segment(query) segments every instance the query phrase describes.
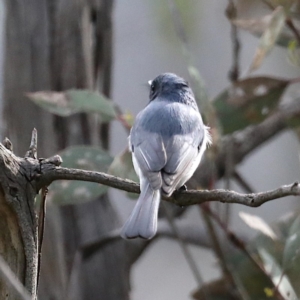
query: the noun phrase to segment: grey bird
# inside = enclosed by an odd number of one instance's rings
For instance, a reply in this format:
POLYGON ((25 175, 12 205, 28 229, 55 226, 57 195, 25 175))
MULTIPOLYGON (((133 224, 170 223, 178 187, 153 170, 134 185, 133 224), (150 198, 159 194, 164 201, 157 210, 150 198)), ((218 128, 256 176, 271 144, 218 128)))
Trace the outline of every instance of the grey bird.
POLYGON ((156 234, 158 213, 161 195, 171 196, 173 192, 183 186, 193 175, 210 140, 208 128, 204 125, 192 91, 188 84, 183 78, 171 73, 163 73, 150 82, 150 102, 137 116, 129 137, 129 148, 132 154, 134 168, 140 180, 141 193, 131 214, 122 229, 121 236, 126 239, 139 238, 150 239, 156 234))

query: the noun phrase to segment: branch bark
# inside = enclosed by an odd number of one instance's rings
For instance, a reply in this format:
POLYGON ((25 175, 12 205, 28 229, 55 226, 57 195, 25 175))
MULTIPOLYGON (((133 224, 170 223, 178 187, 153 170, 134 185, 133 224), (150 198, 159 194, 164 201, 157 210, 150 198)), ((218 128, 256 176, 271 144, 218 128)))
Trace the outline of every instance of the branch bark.
MULTIPOLYGON (((34 299, 36 295, 36 283, 37 267, 36 252, 37 230, 37 224, 34 209, 34 200, 36 195, 36 191, 29 181, 27 176, 32 170, 31 159, 22 159, 18 158, 0 143, 0 179, 1 201, 0 205, 1 217, 0 227, 1 237, 1 253, 3 257, 17 277, 25 286, 34 299)), ((5 289, 0 282, 0 291, 3 299, 6 298, 5 289)))
MULTIPOLYGON (((274 190, 257 193, 243 194, 232 191, 219 189, 213 190, 199 190, 177 191, 170 197, 163 197, 164 200, 180 206, 186 206, 200 204, 207 202, 218 201, 224 203, 236 203, 248 206, 255 207, 259 206, 269 201, 288 196, 296 196, 300 195, 300 186, 298 182, 291 184, 282 186, 274 190)), ((76 180, 93 182, 102 184, 131 193, 140 193, 140 189, 138 184, 130 180, 117 177, 102 172, 88 171, 79 169, 63 168, 51 166, 51 169, 45 168, 42 163, 41 168, 41 172, 37 187, 40 188, 45 185, 49 185, 56 180, 76 180)))

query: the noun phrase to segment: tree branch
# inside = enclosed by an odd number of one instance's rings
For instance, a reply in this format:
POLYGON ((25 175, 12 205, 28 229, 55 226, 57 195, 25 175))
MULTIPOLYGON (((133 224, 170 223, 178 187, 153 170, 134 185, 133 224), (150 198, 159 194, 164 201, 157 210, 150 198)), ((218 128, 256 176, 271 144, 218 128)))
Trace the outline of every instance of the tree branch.
POLYGON ((217 163, 218 167, 224 168, 225 158, 226 152, 223 146, 225 142, 229 139, 231 139, 232 147, 235 150, 233 151, 234 163, 236 164, 240 163, 245 157, 255 149, 263 144, 280 132, 288 127, 288 121, 292 119, 298 118, 300 114, 300 101, 297 99, 291 103, 283 105, 278 111, 269 116, 266 120, 259 124, 255 125, 249 126, 243 130, 235 132, 233 134, 226 136, 222 139, 222 144, 220 148, 221 150, 219 154, 217 159, 217 163))
MULTIPOLYGON (((197 225, 183 222, 179 220, 175 221, 179 235, 182 236, 182 240, 186 243, 210 249, 212 245, 211 246, 211 241, 207 235, 207 232, 202 228, 197 228, 197 230, 194 230, 197 225)), ((80 246, 78 250, 82 253, 82 256, 86 259, 93 255, 96 252, 107 244, 121 239, 120 234, 121 228, 117 229, 104 234, 96 240, 80 246)), ((169 223, 162 219, 159 219, 158 224, 158 229, 157 233, 154 238, 155 239, 162 238, 177 239, 177 236, 171 228, 169 223)), ((248 239, 244 236, 239 238, 245 242, 248 239)))
MULTIPOLYGON (((218 174, 217 178, 221 178, 224 174, 225 164, 226 147, 222 147, 230 137, 233 151, 234 164, 241 162, 247 155, 259 146, 279 132, 287 127, 287 121, 300 115, 300 101, 295 101, 285 106, 269 117, 263 122, 257 125, 249 126, 245 129, 224 137, 221 142, 220 151, 216 159, 217 172, 218 174)), ((214 190, 210 191, 204 190, 200 190, 178 191, 169 198, 164 197, 163 199, 181 206, 187 206, 212 201, 217 201, 227 203, 237 203, 248 206, 254 207, 259 206, 266 202, 276 199, 292 195, 296 196, 300 194, 300 188, 298 183, 283 186, 275 190, 259 193, 253 193, 243 194, 232 191, 222 190, 214 190)), ((133 181, 116 177, 105 173, 76 169, 63 168, 59 167, 61 160, 57 155, 49 159, 39 161, 40 166, 35 168, 39 171, 36 175, 36 186, 37 190, 49 185, 56 180, 77 180, 93 182, 102 184, 128 192, 135 193, 140 193, 139 185, 133 181)), ((199 185, 206 186, 203 182, 209 180, 209 160, 207 160, 200 166, 201 172, 195 176, 199 185)))
MULTIPOLYGON (((232 191, 218 189, 209 191, 205 190, 176 191, 171 197, 163 197, 164 200, 182 206, 186 206, 200 204, 206 202, 218 201, 224 203, 236 203, 248 206, 255 207, 259 206, 266 202, 288 196, 296 196, 300 195, 300 186, 296 181, 294 184, 286 185, 274 190, 259 193, 243 194, 232 191)), ((40 187, 47 185, 56 180, 76 180, 93 182, 102 184, 131 193, 140 193, 139 185, 131 180, 119 178, 105 173, 76 169, 55 167, 52 165, 52 169, 42 171, 38 185, 40 187)))

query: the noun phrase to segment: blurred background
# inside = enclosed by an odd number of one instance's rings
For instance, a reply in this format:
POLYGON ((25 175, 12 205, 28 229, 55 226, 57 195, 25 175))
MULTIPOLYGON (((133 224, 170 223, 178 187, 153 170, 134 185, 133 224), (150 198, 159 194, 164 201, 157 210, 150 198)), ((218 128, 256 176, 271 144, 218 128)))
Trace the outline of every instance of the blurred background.
MULTIPOLYGON (((2 94, 0 101, 2 138, 7 135, 14 143, 16 154, 22 156, 28 146, 32 128, 36 127, 39 133, 39 156, 44 157, 53 155, 69 146, 88 144, 99 147, 108 152, 112 160, 126 150, 128 131, 118 117, 109 125, 94 113, 87 116, 86 112, 81 112, 66 118, 57 113, 52 114, 34 104, 24 94, 28 92, 49 91, 64 92, 71 89, 85 89, 96 90, 111 99, 129 122, 148 102, 148 91, 147 82, 161 73, 173 72, 187 79, 196 91, 203 81, 210 104, 226 89, 235 83, 229 75, 234 61, 232 33, 234 27, 226 15, 231 4, 236 14, 233 19, 251 19, 260 20, 282 5, 286 19, 293 18, 298 22, 298 1, 249 1, 189 0, 165 1, 153 0, 107 1, 103 0, 77 1, 60 0, 26 1, 3 1, 0 7, 0 70, 0 90, 2 94), (189 64, 200 72, 202 80, 194 82, 189 64), (186 43, 176 29, 178 23, 185 31, 186 43), (291 10, 295 11, 295 15, 288 15, 291 10)), ((106 233, 121 226, 129 215, 135 203, 125 192, 109 189, 107 195, 97 191, 97 196, 81 203, 70 196, 67 201, 59 200, 60 194, 51 185, 49 194, 40 291, 40 299, 84 299, 139 299, 148 300, 191 299, 191 294, 201 287, 188 263, 178 239, 161 236, 151 242, 114 240, 79 266, 73 282, 70 278, 74 271, 74 256, 79 246, 101 238, 106 233)), ((234 166, 254 193, 273 189, 299 180, 299 136, 293 128, 286 128, 257 147, 234 166)), ((299 65, 290 59, 293 42, 298 43, 297 38, 291 32, 289 42, 284 46, 276 44, 280 37, 278 33, 274 42, 268 42, 269 52, 258 69, 248 72, 258 47, 263 44, 261 36, 268 26, 253 34, 238 27, 236 37, 241 45, 238 58, 239 80, 261 76, 286 79, 299 78, 299 65)), ((241 211, 258 216, 269 224, 289 213, 299 210, 299 197, 289 197, 269 202, 258 208, 251 208, 236 204, 226 205, 221 203, 209 205, 222 218, 227 215, 228 227, 246 242, 257 236, 257 231, 249 227, 238 215, 241 211)), ((211 245, 209 231, 198 206, 194 206, 182 211, 173 211, 174 217, 180 216, 178 224, 187 224, 196 232, 200 232, 203 240, 187 247, 205 284, 218 279, 224 275, 219 263, 220 259, 211 245)), ((211 188, 228 188, 240 192, 247 192, 235 180, 215 174, 211 188)), ((289 103, 299 98, 299 84, 290 85, 278 102, 289 103)), ((263 299, 267 294, 262 288, 258 297, 247 291, 248 297, 237 296, 205 299, 263 299)), ((224 251, 230 249, 234 252, 218 226, 214 223, 224 251)), ((202 112, 208 126, 215 128, 214 120, 206 116, 204 106, 202 112)), ((225 146, 218 134, 213 136, 216 145, 225 146)), ((267 297, 278 299, 276 292, 267 297)), ((163 220, 159 225, 169 228, 163 220)), ((79 157, 87 150, 81 150, 79 157)), ((208 151, 220 151, 213 148, 208 151)))
MULTIPOLYGON (((176 35, 167 1, 135 1, 127 2, 117 1, 115 7, 114 19, 115 23, 115 52, 113 88, 112 97, 124 110, 128 110, 135 115, 147 104, 148 91, 144 84, 162 72, 173 72, 188 79, 188 70, 181 49, 180 41, 176 35)), ((228 4, 227 1, 205 0, 203 1, 185 1, 182 5, 183 19, 188 36, 188 41, 195 64, 201 73, 211 100, 230 84, 228 73, 232 64, 232 43, 230 37, 230 24, 224 13, 228 4)), ((196 283, 183 255, 178 242, 161 239, 152 245, 134 267, 132 275, 133 282, 132 299, 186 299, 196 283)), ((269 190, 297 180, 300 174, 299 161, 299 140, 292 131, 287 130, 274 138, 245 159, 239 166, 239 170, 256 192, 269 190)), ((249 208, 231 204, 231 228, 252 238, 255 233, 238 216, 239 210, 258 215, 268 222, 273 222, 288 212, 299 208, 299 199, 291 197, 268 203, 258 208, 249 208)), ((255 74, 259 74, 282 77, 299 77, 299 70, 288 62, 286 49, 276 47, 255 74)), ((219 271, 216 260, 210 251, 196 247, 190 247, 205 281, 219 277, 219 271)), ((242 46, 240 63, 241 75, 246 74, 258 43, 258 39, 247 32, 240 31, 239 35, 242 46)), ((250 6, 249 1, 237 1, 244 17, 253 18, 267 14, 268 10, 258 0, 250 6)), ((112 128, 111 150, 116 155, 126 143, 126 135, 120 124, 116 123, 112 128)), ((124 200, 123 192, 111 191, 116 204, 124 218, 128 216, 134 204, 124 200)), ((186 217, 195 222, 195 226, 202 226, 198 210, 193 206, 186 217)), ((242 191, 233 183, 232 189, 242 191)), ((217 187, 224 187, 223 182, 218 182, 217 187)), ((293 96, 297 91, 292 90, 293 96)))

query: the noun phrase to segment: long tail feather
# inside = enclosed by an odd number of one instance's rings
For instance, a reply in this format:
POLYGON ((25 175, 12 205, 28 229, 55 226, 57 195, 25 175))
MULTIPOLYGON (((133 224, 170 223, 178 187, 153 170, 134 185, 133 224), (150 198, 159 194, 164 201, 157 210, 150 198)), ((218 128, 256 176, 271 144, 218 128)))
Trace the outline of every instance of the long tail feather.
POLYGON ((146 239, 151 239, 156 233, 157 229, 157 225, 158 211, 161 195, 160 190, 153 190, 147 183, 142 191, 132 212, 129 218, 126 222, 122 229, 121 234, 122 238, 127 239, 132 239, 138 237, 146 239))

